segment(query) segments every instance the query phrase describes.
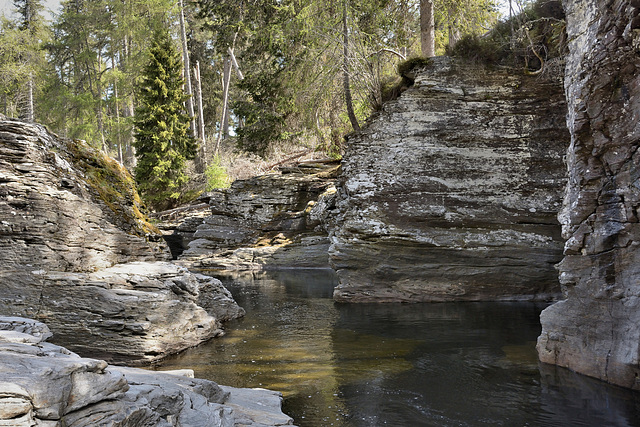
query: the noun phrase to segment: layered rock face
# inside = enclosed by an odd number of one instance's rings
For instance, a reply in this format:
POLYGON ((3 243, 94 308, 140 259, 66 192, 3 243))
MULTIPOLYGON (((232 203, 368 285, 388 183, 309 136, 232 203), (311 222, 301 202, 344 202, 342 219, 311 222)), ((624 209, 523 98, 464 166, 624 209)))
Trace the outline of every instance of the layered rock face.
POLYGON ((556 215, 560 207, 566 174, 562 159, 570 140, 565 124, 566 109, 560 76, 533 77, 514 70, 492 70, 458 63, 446 57, 433 58, 431 65, 417 73, 415 84, 396 100, 385 104, 382 111, 359 133, 350 138, 344 159, 335 215, 331 220, 330 262, 337 272, 340 283, 333 294, 336 300, 353 302, 483 300, 548 300, 560 290, 554 265, 561 259, 562 241, 556 215))
POLYGON ((74 273, 42 270, 32 272, 1 271, 0 276, 0 312, 46 320, 56 335, 55 340, 80 353, 102 358, 110 362, 144 363, 198 344, 223 333, 221 322, 244 315, 244 310, 237 305, 228 290, 217 280, 210 277, 190 273, 185 268, 164 262, 133 262, 117 265, 91 273, 74 273))
POLYGON ((56 335, 56 341, 85 354, 98 354, 110 361, 132 360, 149 361, 197 344, 222 332, 220 321, 240 316, 244 313, 218 281, 160 261, 170 258, 166 245, 150 238, 159 231, 145 221, 139 210, 140 203, 132 178, 120 165, 82 142, 64 141, 48 133, 44 127, 0 117, 0 260, 3 267, 0 273, 0 314, 22 316, 48 321, 56 335))
POLYGON ((187 250, 182 253, 180 261, 199 269, 226 270, 257 270, 299 267, 304 268, 329 268, 327 252, 329 244, 325 227, 329 211, 333 206, 336 191, 334 184, 338 168, 338 162, 310 162, 291 169, 287 169, 282 173, 265 175, 246 180, 236 180, 229 189, 214 192, 207 195, 211 213, 198 224, 191 218, 177 228, 176 233, 185 235, 184 240, 190 240, 187 250))
POLYGON ((63 141, 49 134, 43 126, 0 118, 0 241, 0 245, 11 250, 4 250, 0 256, 4 269, 19 269, 31 265, 49 270, 70 271, 89 271, 133 260, 150 260, 169 259, 166 249, 144 237, 154 233, 153 227, 142 219, 133 181, 126 171, 114 161, 80 141, 63 141))
POLYGON ((64 348, 45 342, 51 335, 46 325, 29 319, 10 317, 0 317, 0 425, 19 427, 44 426, 98 426, 115 425, 125 427, 156 426, 276 426, 293 424, 291 418, 282 413, 280 408, 282 399, 278 393, 265 390, 239 389, 219 386, 214 382, 193 378, 193 372, 184 371, 163 373, 132 368, 114 367, 101 360, 82 358, 64 348))
POLYGON ((569 180, 560 218, 566 241, 563 259, 559 267, 565 299, 546 309, 541 315, 542 331, 537 347, 541 361, 570 368, 578 372, 626 387, 640 389, 640 225, 638 221, 638 207, 640 203, 640 41, 640 3, 633 1, 598 1, 568 0, 563 3, 566 11, 570 53, 566 70, 566 92, 569 103, 568 126, 571 132, 571 143, 567 156, 569 180))

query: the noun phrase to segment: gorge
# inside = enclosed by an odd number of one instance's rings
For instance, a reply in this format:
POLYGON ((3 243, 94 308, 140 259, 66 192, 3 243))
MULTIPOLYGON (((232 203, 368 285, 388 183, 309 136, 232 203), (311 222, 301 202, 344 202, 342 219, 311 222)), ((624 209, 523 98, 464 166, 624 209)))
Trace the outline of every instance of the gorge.
MULTIPOLYGON (((223 334, 222 322, 243 317, 244 311, 219 280, 200 273, 232 277, 232 272, 248 271, 253 280, 271 269, 332 269, 338 274, 333 299, 340 303, 481 301, 552 303, 541 314, 542 331, 536 345, 541 362, 570 370, 630 389, 640 389, 640 318, 638 317, 638 206, 640 205, 640 3, 631 0, 565 0, 569 49, 564 77, 550 73, 534 76, 445 57, 434 58, 424 67, 412 71, 414 83, 399 98, 386 103, 361 131, 349 137, 349 145, 340 166, 328 159, 285 168, 280 173, 235 182, 231 188, 203 195, 200 201, 209 204, 210 216, 192 218, 172 228, 174 262, 159 230, 145 220, 130 176, 116 163, 82 142, 61 140, 43 127, 0 116, 0 314, 44 322, 53 332, 53 344, 9 332, 3 335, 3 366, 16 354, 69 356, 73 366, 77 357, 69 351, 107 360, 81 363, 91 374, 110 375, 108 387, 120 398, 128 393, 123 378, 142 388, 141 373, 108 368, 106 363, 149 364, 223 334)), ((25 404, 35 401, 15 375, 10 394, 0 388, 0 414, 53 421, 65 415, 25 404)), ((223 405, 229 397, 216 385, 199 386, 212 392, 204 406, 223 405)), ((152 404, 142 411, 171 424, 174 414, 156 414, 152 404)), ((49 335, 44 325, 25 320, 37 335, 49 335)), ((215 406, 219 417, 231 413, 222 407, 215 406)), ((496 344, 495 352, 513 350, 496 344)), ((285 424, 293 421, 285 417, 277 421, 285 424)))

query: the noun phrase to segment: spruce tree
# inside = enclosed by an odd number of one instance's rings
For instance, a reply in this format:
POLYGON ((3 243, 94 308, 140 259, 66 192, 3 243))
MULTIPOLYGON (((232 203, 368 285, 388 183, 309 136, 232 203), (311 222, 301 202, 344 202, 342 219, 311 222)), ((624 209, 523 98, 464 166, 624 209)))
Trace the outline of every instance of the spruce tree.
POLYGON ((172 207, 180 200, 181 190, 189 179, 185 173, 186 161, 195 158, 197 143, 189 133, 190 117, 185 113, 183 103, 189 97, 183 92, 182 62, 180 56, 170 38, 168 31, 159 29, 155 32, 150 54, 150 61, 144 69, 141 83, 138 89, 139 106, 135 113, 135 121, 136 131, 134 144, 138 161, 135 172, 140 191, 146 202, 157 209, 172 207))

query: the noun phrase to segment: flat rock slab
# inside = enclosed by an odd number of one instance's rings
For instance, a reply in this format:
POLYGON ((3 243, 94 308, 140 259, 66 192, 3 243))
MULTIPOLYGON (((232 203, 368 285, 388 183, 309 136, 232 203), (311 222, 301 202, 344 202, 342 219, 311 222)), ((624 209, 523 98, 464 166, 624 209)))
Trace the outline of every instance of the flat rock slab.
POLYGON ((204 275, 190 273, 186 268, 165 262, 133 262, 102 269, 92 273, 79 273, 55 271, 1 271, 0 276, 0 312, 46 321, 55 335, 55 342, 66 346, 79 353, 92 355, 113 362, 141 363, 151 361, 196 345, 223 333, 221 322, 243 316, 245 311, 238 306, 229 292, 218 280, 204 275))
MULTIPOLYGON (((155 426, 271 426, 292 425, 292 419, 281 412, 281 394, 265 390, 253 390, 221 387, 211 381, 192 378, 192 372, 161 372, 132 368, 110 366, 101 360, 83 358, 61 347, 45 342, 36 342, 40 337, 33 336, 33 343, 24 343, 23 337, 15 336, 14 341, 0 342, 0 426, 26 427, 37 426, 67 426, 84 427, 100 425, 116 425, 124 427, 155 426)), ((19 324, 19 320, 0 318, 0 325, 19 324)), ((33 321, 24 318, 24 325, 34 325, 33 321)), ((44 325, 37 323, 44 330, 44 325)))

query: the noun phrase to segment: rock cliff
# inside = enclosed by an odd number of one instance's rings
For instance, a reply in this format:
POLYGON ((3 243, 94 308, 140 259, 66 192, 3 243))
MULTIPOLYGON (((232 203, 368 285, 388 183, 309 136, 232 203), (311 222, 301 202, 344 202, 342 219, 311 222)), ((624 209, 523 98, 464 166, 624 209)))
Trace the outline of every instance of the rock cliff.
POLYGON ((281 412, 281 394, 266 390, 222 387, 211 381, 193 378, 193 371, 157 372, 132 368, 114 367, 101 360, 82 358, 62 347, 46 342, 51 335, 47 325, 29 319, 10 317, 0 317, 0 425, 18 427, 45 426, 114 426, 129 427, 152 426, 217 426, 222 427, 245 426, 271 426, 292 425, 292 419, 281 412))
POLYGON ((626 387, 640 389, 640 232, 637 209, 640 205, 640 33, 640 2, 628 0, 565 0, 570 53, 566 69, 566 92, 569 112, 567 121, 571 134, 571 143, 567 156, 569 179, 560 218, 565 239, 564 258, 558 267, 565 299, 546 309, 541 315, 542 331, 537 347, 541 361, 570 368, 578 372, 626 387))
POLYGON ((554 265, 561 259, 562 241, 556 215, 560 208, 566 173, 562 158, 570 141, 565 122, 566 109, 560 76, 532 77, 513 70, 484 68, 440 56, 423 70, 417 70, 415 84, 394 101, 385 104, 382 111, 369 122, 362 131, 350 137, 344 157, 336 205, 330 228, 330 261, 341 281, 334 294, 336 300, 353 302, 483 300, 549 300, 560 290, 554 265))
POLYGON ((153 240, 159 231, 144 220, 132 177, 116 162, 82 142, 58 139, 41 126, 0 117, 0 262, 3 267, 0 273, 0 314, 29 317, 48 321, 56 335, 57 341, 85 354, 99 354, 109 361, 150 360, 197 344, 222 332, 220 321, 240 316, 244 312, 216 279, 192 274, 183 268, 161 262, 171 257, 162 239, 153 240))
POLYGON ((209 204, 211 215, 199 220, 193 216, 178 226, 174 234, 183 235, 182 240, 189 241, 187 250, 180 255, 180 262, 204 270, 256 270, 286 268, 329 268, 327 252, 329 245, 325 226, 329 211, 333 206, 335 195, 335 179, 339 166, 337 161, 299 163, 295 168, 284 168, 282 172, 260 176, 246 180, 236 180, 230 188, 207 194, 205 198, 209 204))

